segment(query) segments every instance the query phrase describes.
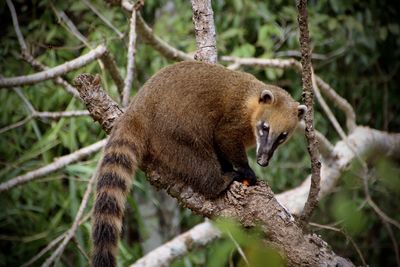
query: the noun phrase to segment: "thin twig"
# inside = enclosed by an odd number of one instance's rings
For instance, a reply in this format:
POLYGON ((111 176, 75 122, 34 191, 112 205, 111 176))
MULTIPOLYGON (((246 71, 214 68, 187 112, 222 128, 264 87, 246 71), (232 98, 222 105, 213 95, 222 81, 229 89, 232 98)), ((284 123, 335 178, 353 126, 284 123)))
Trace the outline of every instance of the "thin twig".
POLYGON ((10 10, 14 27, 17 37, 19 43, 21 48, 22 52, 27 51, 27 46, 24 39, 19 27, 19 25, 16 13, 15 8, 11 0, 6 0, 8 6, 10 10))
MULTIPOLYGON (((106 69, 115 83, 119 93, 122 97, 124 82, 120 74, 114 58, 108 50, 100 57, 99 65, 102 69, 106 69)), ((69 31, 77 38, 89 48, 92 49, 92 48, 87 38, 81 34, 75 25, 70 18, 66 15, 64 11, 60 11, 53 7, 53 9, 57 17, 59 17, 66 25, 67 30, 69 31)))
POLYGON ((93 144, 78 150, 70 154, 61 157, 54 160, 52 163, 35 170, 31 171, 27 173, 13 178, 7 181, 0 184, 0 192, 6 191, 25 183, 36 179, 49 174, 62 168, 69 164, 75 162, 100 150, 106 143, 106 139, 97 142, 93 144))
POLYGON ((88 255, 85 251, 83 247, 80 244, 75 235, 73 238, 73 242, 76 246, 78 249, 78 250, 84 257, 88 263, 88 264, 90 263, 90 259, 88 255))
POLYGON ((122 77, 119 72, 117 64, 114 58, 110 52, 106 50, 106 52, 101 58, 102 62, 109 73, 115 84, 117 88, 119 94, 121 97, 123 93, 124 81, 122 77))
MULTIPOLYGON (((18 37, 18 39, 21 49, 22 54, 22 58, 29 63, 35 68, 40 70, 41 71, 47 70, 48 68, 37 61, 29 54, 25 41, 19 27, 19 25, 15 9, 11 1, 12 0, 7 0, 7 2, 10 8, 11 14, 13 21, 15 31, 18 37)), ((74 87, 60 77, 56 77, 54 80, 56 84, 60 84, 64 87, 66 91, 70 93, 79 99, 79 95, 74 87)))
POLYGON ((336 104, 338 108, 344 112, 346 117, 346 126, 350 133, 353 132, 357 125, 356 124, 356 116, 353 108, 347 100, 346 100, 342 97, 331 87, 323 80, 319 77, 315 75, 315 79, 317 84, 321 90, 330 100, 336 104))
POLYGON ((370 207, 374 210, 377 215, 385 221, 393 225, 400 230, 400 223, 390 217, 378 207, 378 205, 373 201, 369 192, 368 183, 368 175, 364 175, 363 182, 364 180, 364 189, 366 196, 367 203, 368 203, 370 207))
POLYGON ((90 113, 86 110, 77 110, 75 111, 70 111, 52 112, 35 112, 34 116, 32 117, 37 118, 55 119, 64 118, 75 117, 84 116, 88 116, 89 114, 90 113))
POLYGON ((83 1, 87 7, 88 6, 103 22, 117 34, 120 39, 122 39, 124 36, 124 34, 119 31, 115 26, 113 26, 111 22, 100 13, 89 1, 85 0, 83 0, 83 1))
MULTIPOLYGON (((48 245, 32 258, 27 262, 20 266, 23 267, 27 267, 31 265, 39 259, 56 245, 67 235, 68 231, 65 231, 64 233, 60 235, 49 243, 48 245)), ((86 214, 86 216, 79 222, 79 226, 80 225, 87 221, 91 216, 91 212, 90 212, 86 214)))
MULTIPOLYGON (((65 91, 73 95, 75 98, 80 99, 79 94, 75 87, 74 87, 69 83, 61 77, 55 77, 53 80, 54 83, 64 87, 65 91)), ((43 71, 49 70, 49 68, 38 61, 29 54, 27 52, 22 54, 22 58, 27 62, 33 66, 36 70, 43 71)))
POLYGON ((333 231, 341 233, 348 239, 356 251, 359 256, 363 266, 368 266, 362 253, 358 246, 355 242, 350 235, 349 235, 344 231, 338 228, 328 225, 323 225, 316 223, 310 222, 309 224, 312 226, 316 227, 333 231))
POLYGON ((142 17, 138 12, 137 17, 136 23, 138 34, 143 38, 145 42, 151 46, 167 59, 178 61, 181 60, 194 60, 193 57, 173 47, 163 40, 154 34, 153 30, 148 26, 142 17))
MULTIPOLYGON (((58 247, 47 260, 43 263, 42 267, 49 267, 63 252, 65 248, 69 242, 73 237, 79 225, 80 220, 87 205, 89 198, 90 194, 92 193, 93 185, 96 179, 97 175, 97 170, 92 176, 87 185, 87 188, 85 192, 78 211, 76 215, 73 223, 70 229, 59 246, 58 247)), ((98 167, 100 163, 100 161, 99 160, 98 167)))
POLYGON ((390 224, 394 225, 396 227, 400 230, 400 223, 395 220, 391 218, 383 212, 373 200, 370 194, 368 185, 368 181, 370 177, 368 168, 366 164, 367 163, 363 164, 362 163, 363 171, 362 169, 363 173, 362 177, 364 187, 364 191, 368 205, 371 207, 381 220, 383 224, 386 228, 388 232, 390 238, 393 244, 397 265, 400 267, 399 247, 390 224))
POLYGON ((135 61, 136 47, 135 49, 136 43, 136 10, 134 7, 131 14, 130 23, 130 27, 129 40, 128 51, 127 70, 125 79, 124 83, 124 87, 122 97, 122 106, 125 107, 129 104, 129 98, 132 86, 134 75, 134 67, 135 61))
POLYGON ((298 14, 298 20, 300 35, 299 39, 300 43, 302 58, 301 57, 303 92, 303 100, 308 109, 305 115, 305 123, 306 125, 305 134, 308 144, 308 149, 311 160, 311 181, 309 194, 300 218, 304 227, 309 220, 313 210, 318 202, 318 196, 320 189, 320 171, 321 167, 320 158, 318 147, 318 142, 315 136, 313 124, 313 98, 312 75, 312 70, 310 53, 308 23, 307 4, 307 0, 298 0, 297 4, 298 14))
POLYGON ((26 117, 26 118, 15 123, 4 127, 0 129, 0 134, 1 134, 8 131, 19 127, 25 124, 30 121, 33 117, 34 116, 30 116, 26 117))
POLYGON ((31 265, 39 259, 56 245, 66 236, 67 232, 64 233, 53 240, 43 249, 37 254, 27 262, 20 266, 23 267, 27 267, 31 265))
POLYGON ((57 119, 65 117, 71 117, 86 116, 90 113, 86 110, 78 111, 74 111, 52 112, 37 112, 31 103, 25 96, 20 88, 14 88, 14 90, 23 101, 28 109, 29 113, 29 115, 24 119, 18 122, 2 128, 0 130, 0 134, 13 129, 21 126, 25 124, 31 120, 35 118, 48 119, 57 119))
POLYGON ((314 73, 312 71, 312 79, 313 89, 318 102, 321 106, 328 118, 331 123, 335 129, 336 131, 343 140, 347 140, 347 136, 343 129, 339 123, 331 110, 325 101, 320 92, 318 85, 317 85, 314 73))
POLYGON ((0 87, 6 88, 37 83, 43 81, 51 79, 64 74, 73 70, 78 69, 90 63, 100 57, 106 53, 106 48, 104 45, 100 45, 88 53, 84 55, 62 64, 44 71, 29 75, 15 77, 9 78, 0 78, 0 87))
MULTIPOLYGON (((321 154, 324 158, 332 158, 334 155, 334 147, 332 144, 322 133, 317 130, 315 130, 315 134, 318 141, 319 149, 319 150, 321 154)), ((298 128, 302 130, 303 134, 305 130, 305 125, 304 121, 300 121, 298 125, 300 127, 298 128)))
POLYGON ((398 267, 400 267, 400 262, 399 247, 396 238, 390 225, 387 221, 383 220, 383 223, 388 232, 390 238, 393 245, 393 247, 395 255, 397 266, 398 267))
POLYGON ((59 10, 55 8, 53 4, 51 4, 51 6, 60 23, 64 23, 67 30, 79 40, 89 48, 92 49, 92 48, 86 37, 82 34, 80 32, 75 25, 69 18, 65 13, 63 10, 59 10))
POLYGON ((27 107, 30 113, 33 115, 36 111, 31 103, 25 96, 22 92, 20 88, 14 88, 14 90, 17 94, 23 101, 27 107))
POLYGON ((250 266, 249 262, 242 248, 241 247, 232 235, 230 231, 228 231, 228 235, 234 244, 237 249, 237 250, 241 256, 248 267, 250 266))

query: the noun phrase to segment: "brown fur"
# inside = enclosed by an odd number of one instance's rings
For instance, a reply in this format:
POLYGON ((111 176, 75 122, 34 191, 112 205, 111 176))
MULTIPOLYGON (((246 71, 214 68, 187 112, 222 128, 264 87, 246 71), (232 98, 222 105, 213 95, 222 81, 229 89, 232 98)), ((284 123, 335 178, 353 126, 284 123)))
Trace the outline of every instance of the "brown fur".
POLYGON ((93 267, 115 266, 115 253, 123 215, 125 198, 131 184, 131 178, 138 163, 140 168, 145 169, 157 167, 160 171, 187 183, 195 190, 213 199, 226 189, 235 177, 234 167, 249 170, 245 148, 255 145, 255 123, 261 117, 268 118, 270 124, 276 125, 276 131, 292 130, 297 122, 297 103, 293 101, 289 94, 280 88, 262 83, 249 74, 229 70, 221 66, 197 62, 183 62, 162 69, 148 81, 138 93, 127 110, 114 127, 104 154, 104 158, 99 173, 98 190, 95 205, 93 234, 94 244, 93 267), (260 93, 267 88, 274 94, 274 104, 264 104, 259 102, 260 93))

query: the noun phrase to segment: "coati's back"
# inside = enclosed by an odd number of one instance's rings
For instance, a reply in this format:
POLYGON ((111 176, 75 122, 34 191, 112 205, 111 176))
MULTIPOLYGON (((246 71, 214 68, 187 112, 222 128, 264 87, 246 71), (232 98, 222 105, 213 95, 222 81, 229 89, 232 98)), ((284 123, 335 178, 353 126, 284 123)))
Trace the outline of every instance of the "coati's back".
MULTIPOLYGON (((115 257, 119 235, 121 231, 125 200, 132 182, 132 177, 137 167, 144 168, 155 166, 172 177, 182 179, 194 188, 207 193, 209 188, 226 188, 228 181, 215 180, 205 180, 205 177, 221 177, 221 167, 215 151, 215 130, 222 122, 235 122, 242 131, 240 138, 254 141, 254 133, 250 122, 249 99, 254 95, 258 101, 260 89, 267 86, 248 74, 228 70, 221 66, 198 62, 183 62, 164 68, 156 74, 141 88, 129 107, 116 123, 110 136, 98 174, 97 192, 93 216, 93 241, 94 245, 92 265, 96 267, 117 266, 115 257)), ((277 99, 286 99, 289 95, 282 90, 272 87, 267 87, 277 95, 277 99)))

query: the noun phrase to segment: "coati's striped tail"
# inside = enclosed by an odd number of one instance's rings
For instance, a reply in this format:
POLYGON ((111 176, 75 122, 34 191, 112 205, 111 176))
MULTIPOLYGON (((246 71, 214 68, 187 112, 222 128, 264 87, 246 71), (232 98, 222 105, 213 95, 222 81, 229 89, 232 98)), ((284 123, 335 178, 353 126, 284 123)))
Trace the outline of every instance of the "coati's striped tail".
POLYGON ((111 138, 105 149, 98 176, 96 201, 94 205, 92 237, 93 237, 92 267, 112 267, 116 266, 116 257, 118 240, 121 233, 123 213, 127 195, 131 185, 134 173, 137 167, 137 153, 134 144, 118 136, 117 138, 111 138))

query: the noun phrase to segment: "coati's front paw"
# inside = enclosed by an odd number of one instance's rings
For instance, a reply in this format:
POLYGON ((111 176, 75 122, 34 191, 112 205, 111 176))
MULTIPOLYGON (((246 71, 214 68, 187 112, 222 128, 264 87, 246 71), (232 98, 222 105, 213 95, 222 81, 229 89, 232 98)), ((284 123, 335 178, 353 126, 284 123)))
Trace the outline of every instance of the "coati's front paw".
POLYGON ((249 167, 239 167, 237 170, 238 175, 239 173, 239 178, 238 180, 247 185, 255 185, 257 180, 257 178, 253 170, 249 167))

